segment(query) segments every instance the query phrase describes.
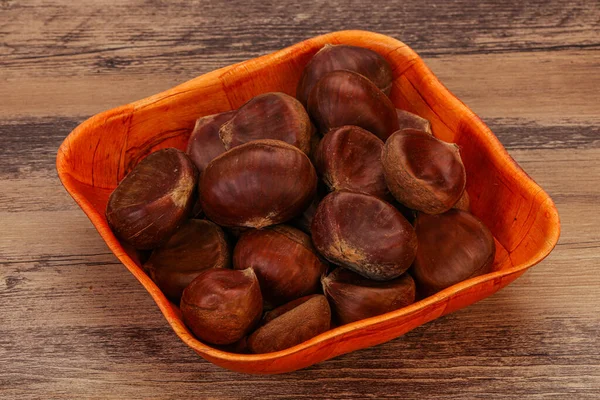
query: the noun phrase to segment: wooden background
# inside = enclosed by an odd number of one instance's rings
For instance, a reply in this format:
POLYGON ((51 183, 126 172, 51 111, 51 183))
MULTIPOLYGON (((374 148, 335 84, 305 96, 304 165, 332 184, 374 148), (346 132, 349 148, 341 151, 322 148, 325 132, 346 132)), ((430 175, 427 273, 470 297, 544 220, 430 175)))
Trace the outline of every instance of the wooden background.
POLYGON ((432 1, 420 0, 351 2, 245 1, 54 1, 0 0, 0 399, 75 398, 317 398, 372 398, 521 399, 599 399, 600 391, 600 9, 598 0, 567 1, 479 0, 432 1), (485 120, 518 162, 555 199, 562 221, 562 237, 553 254, 505 290, 471 307, 423 326, 390 343, 349 354, 295 373, 278 376, 247 376, 223 370, 199 358, 174 335, 147 293, 108 250, 92 226, 61 186, 54 167, 57 146, 74 127, 90 115, 152 94, 219 67, 265 54, 318 34, 348 28, 367 29, 394 36, 416 49, 445 85, 485 120))

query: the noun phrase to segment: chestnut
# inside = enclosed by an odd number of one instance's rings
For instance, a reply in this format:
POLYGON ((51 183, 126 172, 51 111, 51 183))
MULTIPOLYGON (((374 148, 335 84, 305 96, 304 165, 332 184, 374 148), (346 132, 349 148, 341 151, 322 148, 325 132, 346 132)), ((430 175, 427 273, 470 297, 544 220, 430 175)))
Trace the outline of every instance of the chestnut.
POLYGON ((469 278, 491 272, 495 255, 495 241, 489 229, 478 219, 468 212, 457 209, 453 209, 442 214, 434 215, 419 213, 415 223, 415 229, 419 243, 415 260, 411 272, 416 282, 419 293, 423 296, 428 296, 469 278))
POLYGON ((223 230, 217 225, 207 220, 192 219, 188 221, 176 231, 164 245, 154 250, 145 264, 144 268, 152 279, 166 296, 178 303, 185 287, 197 276, 203 271, 212 268, 228 268, 230 264, 230 249, 223 230))
POLYGON ((315 156, 315 166, 318 174, 331 190, 344 190, 355 191, 373 195, 385 199, 390 196, 383 172, 383 167, 381 161, 381 153, 384 145, 383 141, 371 133, 357 126, 344 126, 339 128, 334 128, 323 137, 317 149, 315 156))
POLYGON ((310 93, 308 104, 309 113, 315 122, 320 132, 325 133, 331 129, 347 125, 353 125, 361 127, 374 134, 384 141, 393 133, 399 129, 398 120, 395 107, 390 100, 378 87, 361 75, 350 71, 342 70, 329 73, 319 80, 310 93))
POLYGON ((301 103, 293 97, 283 93, 273 92, 259 95, 253 98, 243 105, 239 109, 231 119, 220 128, 219 134, 226 150, 254 140, 263 139, 281 140, 297 147, 306 154, 309 154, 312 129, 310 118, 301 103))
POLYGON ((468 191, 464 190, 461 196, 458 201, 457 201, 453 207, 464 211, 470 211, 470 197, 467 192, 468 191))
POLYGON ((307 208, 314 197, 317 184, 317 178, 315 170, 307 156, 297 148, 284 142, 275 140, 258 140, 235 147, 215 159, 207 166, 200 179, 199 188, 200 201, 205 214, 209 219, 222 226, 260 228, 284 222, 298 215, 307 208))
POLYGON ((265 315, 262 325, 247 338, 247 348, 254 353, 266 353, 279 351, 299 344, 329 330, 331 322, 331 311, 325 296, 317 294, 300 298, 271 311, 265 315))
POLYGON ((262 314, 262 297, 259 284, 253 270, 208 269, 196 277, 185 289, 181 299, 180 308, 184 322, 188 327, 199 339, 209 343, 221 345, 231 344, 243 338, 258 322, 262 314))
POLYGON ((233 258, 234 269, 241 269, 252 268, 255 272, 259 281, 264 302, 266 308, 277 306, 303 296, 315 293, 320 289, 320 277, 326 271, 327 267, 318 257, 309 236, 303 232, 290 226, 282 225, 278 225, 259 230, 254 230, 243 234, 235 246, 233 258))
POLYGON ((310 92, 315 84, 327 73, 338 70, 349 70, 362 75, 371 81, 383 92, 388 96, 392 86, 393 75, 391 66, 383 57, 374 51, 365 48, 347 45, 335 45, 327 44, 315 54, 304 69, 296 90, 296 97, 302 104, 306 106, 310 92))
POLYGON ((390 204, 374 196, 346 191, 336 191, 325 197, 319 205, 313 220, 311 229, 313 242, 318 251, 332 263, 348 268, 367 278, 380 281, 393 279, 399 276, 408 269, 416 254, 417 240, 414 229, 401 213, 390 204))
POLYGON ((382 159, 385 178, 389 189, 397 200, 410 208, 430 214, 442 213, 450 209, 459 199, 464 191, 466 180, 465 169, 461 159, 459 149, 457 145, 439 140, 427 133, 412 129, 404 129, 393 134, 386 142, 382 154, 382 159))
POLYGON ((410 112, 400 109, 396 109, 399 125, 399 130, 406 129, 414 129, 422 131, 431 134, 431 124, 428 120, 410 112))
POLYGON ((198 172, 191 160, 182 152, 174 148, 167 148, 152 153, 135 166, 131 172, 123 179, 109 197, 106 212, 107 221, 110 227, 117 237, 138 250, 149 250, 160 246, 170 237, 189 215, 192 209, 198 172))
POLYGON ((345 268, 338 268, 322 279, 323 290, 330 304, 336 322, 341 325, 368 318, 399 309, 411 304, 415 301, 415 283, 412 277, 406 273, 395 279, 388 281, 380 282, 367 279, 345 268))
POLYGON ((218 156, 226 151, 225 147, 219 136, 219 131, 222 125, 230 120, 235 115, 236 110, 225 112, 199 118, 196 122, 194 129, 191 133, 186 152, 195 165, 200 173, 204 170, 208 163, 218 156))

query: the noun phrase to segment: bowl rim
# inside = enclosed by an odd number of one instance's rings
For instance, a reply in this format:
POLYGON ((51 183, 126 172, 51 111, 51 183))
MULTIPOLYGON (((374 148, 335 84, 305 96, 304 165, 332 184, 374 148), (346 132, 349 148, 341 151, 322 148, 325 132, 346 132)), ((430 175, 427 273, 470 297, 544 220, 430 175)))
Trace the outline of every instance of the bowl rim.
MULTIPOLYGON (((58 149, 56 163, 59 178, 66 190, 89 218, 109 248, 150 294, 174 331, 185 343, 199 354, 211 359, 236 362, 271 361, 301 352, 346 334, 384 322, 409 316, 423 309, 445 301, 444 310, 447 306, 450 297, 475 286, 511 275, 519 275, 545 258, 555 247, 560 235, 560 221, 556 207, 550 196, 519 167, 489 128, 464 104, 449 91, 428 68, 416 53, 401 41, 388 36, 368 31, 354 30, 344 30, 321 35, 302 41, 273 53, 227 66, 202 75, 152 96, 96 114, 83 122, 68 135, 58 149), (112 233, 104 218, 87 198, 77 190, 76 183, 87 185, 71 175, 69 159, 71 143, 84 137, 87 129, 117 115, 152 104, 167 97, 195 88, 200 82, 213 80, 237 68, 244 67, 249 63, 271 62, 280 57, 288 57, 312 41, 336 43, 343 43, 345 39, 359 37, 365 41, 378 42, 384 41, 395 46, 391 53, 400 49, 413 53, 416 61, 420 61, 429 74, 430 84, 438 84, 440 90, 446 90, 445 94, 452 107, 461 111, 470 117, 477 130, 482 131, 497 156, 507 163, 514 173, 520 175, 537 193, 545 198, 540 204, 554 221, 549 237, 530 260, 493 272, 463 281, 401 309, 333 328, 309 340, 292 347, 280 351, 260 354, 238 354, 216 348, 197 340, 183 324, 178 314, 155 284, 127 254, 122 246, 112 233)), ((414 63, 407 68, 414 67, 414 63)))

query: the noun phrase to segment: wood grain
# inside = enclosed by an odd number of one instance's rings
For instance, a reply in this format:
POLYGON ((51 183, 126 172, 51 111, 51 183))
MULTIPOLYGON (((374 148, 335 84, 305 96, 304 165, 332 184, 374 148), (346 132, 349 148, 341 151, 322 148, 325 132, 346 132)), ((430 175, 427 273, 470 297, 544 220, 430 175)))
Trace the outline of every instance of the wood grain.
POLYGON ((248 6, 238 13, 239 3, 192 3, 189 7, 167 2, 131 2, 126 6, 109 5, 106 1, 90 3, 20 1, 0 1, 0 303, 0 398, 50 398, 319 398, 507 398, 595 399, 600 391, 600 281, 597 272, 600 255, 598 204, 600 197, 600 159, 597 106, 600 102, 597 79, 600 12, 593 2, 485 2, 457 1, 441 3, 406 1, 400 5, 297 5, 284 3, 248 6), (60 186, 54 170, 55 151, 66 134, 89 115, 158 92, 209 70, 276 50, 318 33, 350 27, 374 30, 402 39, 421 53, 440 79, 486 121, 517 161, 555 200, 564 226, 560 243, 550 257, 504 290, 478 304, 435 321, 389 343, 336 358, 306 370, 275 377, 246 376, 226 371, 200 359, 173 334, 149 296, 108 250, 90 223, 60 186), (531 68, 517 68, 525 60, 531 68))

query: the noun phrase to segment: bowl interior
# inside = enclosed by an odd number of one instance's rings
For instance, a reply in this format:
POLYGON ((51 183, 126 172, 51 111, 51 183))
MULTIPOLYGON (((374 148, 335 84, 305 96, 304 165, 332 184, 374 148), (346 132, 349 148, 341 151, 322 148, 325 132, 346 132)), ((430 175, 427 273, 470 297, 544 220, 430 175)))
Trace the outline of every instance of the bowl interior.
MULTIPOLYGON (((256 95, 274 90, 293 95, 302 70, 314 53, 327 43, 343 43, 371 48, 387 58, 394 70, 394 82, 390 97, 396 106, 418 114, 430 120, 435 137, 459 144, 467 173, 467 189, 471 199, 472 210, 490 229, 496 238, 498 249, 493 272, 488 277, 469 281, 463 286, 449 289, 404 311, 391 313, 374 322, 391 321, 441 301, 459 290, 513 274, 513 279, 524 270, 544 258, 557 243, 559 231, 558 216, 551 199, 512 159, 483 122, 440 83, 414 51, 395 39, 369 32, 345 31, 317 37, 269 55, 224 68, 199 77, 157 95, 94 116, 75 129, 65 140, 58 153, 57 166, 60 178, 69 192, 88 215, 111 249, 148 290, 178 334, 189 344, 208 358, 227 358, 226 353, 202 344, 194 339, 180 322, 178 308, 168 301, 139 267, 140 255, 120 244, 109 229, 104 214, 108 196, 122 178, 144 157, 156 150, 167 147, 184 149, 196 119, 200 117, 237 108, 256 95)), ((319 340, 328 340, 355 330, 361 330, 366 336, 365 324, 358 323, 329 332, 319 340)), ((309 344, 291 350, 287 355, 311 348, 309 344)), ((381 337, 372 343, 362 338, 363 347, 389 337, 381 337)), ((459 306, 471 304, 476 298, 468 297, 459 306)), ((333 351, 324 357, 340 354, 340 351, 333 351)), ((509 281, 494 286, 496 290, 509 281)), ((492 288, 483 294, 488 295, 493 292, 492 288)))

